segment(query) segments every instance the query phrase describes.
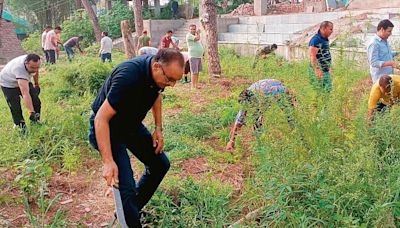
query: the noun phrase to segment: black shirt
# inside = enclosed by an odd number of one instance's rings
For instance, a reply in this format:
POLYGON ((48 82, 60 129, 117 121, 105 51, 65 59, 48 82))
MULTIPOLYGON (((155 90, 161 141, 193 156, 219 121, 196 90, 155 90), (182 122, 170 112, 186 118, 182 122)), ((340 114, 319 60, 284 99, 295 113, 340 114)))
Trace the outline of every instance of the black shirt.
POLYGON ((92 111, 96 114, 106 98, 114 110, 116 110, 116 114, 110 121, 110 134, 113 136, 121 136, 126 134, 139 127, 146 115, 153 105, 158 96, 163 91, 155 83, 152 77, 151 68, 151 61, 154 56, 142 56, 124 62, 114 68, 110 75, 104 83, 98 95, 92 105, 92 111))

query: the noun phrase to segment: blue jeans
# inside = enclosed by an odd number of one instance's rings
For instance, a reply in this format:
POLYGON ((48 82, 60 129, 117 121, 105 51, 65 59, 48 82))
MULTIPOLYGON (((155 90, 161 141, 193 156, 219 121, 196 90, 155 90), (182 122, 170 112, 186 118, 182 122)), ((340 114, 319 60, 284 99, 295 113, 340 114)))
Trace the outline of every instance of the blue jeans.
POLYGON ((112 60, 111 53, 103 53, 105 54, 101 54, 101 58, 102 62, 105 62, 105 60, 109 60, 110 63, 112 60))
POLYGON ((72 61, 72 59, 74 56, 74 52, 72 47, 64 46, 64 48, 68 57, 68 60, 71 61, 72 61))
MULTIPOLYGON (((141 227, 139 212, 148 202, 163 179, 170 167, 170 163, 167 157, 164 153, 158 155, 154 153, 155 148, 153 147, 152 138, 150 133, 143 124, 141 124, 137 129, 133 129, 124 139, 116 138, 111 135, 111 146, 113 158, 118 167, 119 175, 119 187, 126 221, 129 227, 141 227), (137 185, 135 182, 131 165, 127 149, 146 166, 144 172, 137 185)), ((94 148, 98 150, 98 147, 95 136, 94 121, 94 115, 92 115, 90 119, 89 141, 94 148)))

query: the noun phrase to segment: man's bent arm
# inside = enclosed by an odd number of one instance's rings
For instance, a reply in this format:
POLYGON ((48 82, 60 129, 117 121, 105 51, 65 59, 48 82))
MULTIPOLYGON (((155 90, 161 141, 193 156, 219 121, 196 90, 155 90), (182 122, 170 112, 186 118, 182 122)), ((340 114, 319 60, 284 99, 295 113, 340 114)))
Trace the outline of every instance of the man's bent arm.
POLYGON ((95 125, 95 130, 96 140, 102 157, 103 163, 107 163, 108 162, 113 161, 111 146, 110 135, 110 131, 109 122, 111 119, 116 113, 116 111, 112 108, 107 99, 106 99, 103 104, 102 104, 95 117, 94 123, 95 125))
POLYGON ((39 71, 37 71, 33 76, 34 85, 35 87, 39 87, 39 71))
POLYGON ((319 50, 319 48, 315 47, 310 47, 309 50, 310 54, 310 58, 311 64, 314 70, 318 69, 319 68, 318 64, 317 57, 316 57, 319 50))
POLYGON ((24 101, 29 113, 33 113, 34 111, 32 100, 32 99, 29 92, 29 81, 22 79, 18 79, 18 84, 24 101))
POLYGON ((162 126, 162 117, 161 113, 162 113, 161 109, 162 105, 162 100, 161 95, 158 95, 158 96, 152 107, 152 112, 155 123, 155 127, 157 128, 158 126, 161 130, 162 126))

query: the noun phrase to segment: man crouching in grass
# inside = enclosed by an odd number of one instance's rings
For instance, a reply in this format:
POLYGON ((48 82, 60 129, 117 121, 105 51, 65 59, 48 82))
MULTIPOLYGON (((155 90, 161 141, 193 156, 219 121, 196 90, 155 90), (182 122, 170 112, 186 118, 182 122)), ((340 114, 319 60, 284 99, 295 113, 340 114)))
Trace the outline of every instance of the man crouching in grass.
POLYGON ((92 106, 93 113, 90 118, 90 125, 89 140, 93 147, 100 151, 103 163, 103 175, 108 186, 119 186, 126 222, 129 227, 141 227, 139 213, 151 198, 160 183, 169 169, 170 165, 168 158, 163 152, 163 140, 161 107, 162 93, 167 86, 174 86, 176 82, 182 78, 184 65, 184 58, 178 50, 166 48, 160 50, 155 56, 149 55, 142 56, 123 62, 114 69, 103 85, 92 106), (137 157, 145 166, 145 170, 138 183, 135 182, 127 149, 137 157), (152 109, 155 125, 153 134, 149 132, 142 122, 150 109, 152 109))

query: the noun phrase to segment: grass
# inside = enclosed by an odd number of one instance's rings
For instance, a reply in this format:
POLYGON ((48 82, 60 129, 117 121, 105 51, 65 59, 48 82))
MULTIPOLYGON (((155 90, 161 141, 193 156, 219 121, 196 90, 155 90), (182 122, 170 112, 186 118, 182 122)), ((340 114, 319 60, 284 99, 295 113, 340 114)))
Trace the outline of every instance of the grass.
MULTIPOLYGON (((165 91, 163 100, 165 148, 173 167, 146 209, 148 213, 146 219, 157 227, 223 227, 233 223, 252 211, 259 209, 253 218, 244 221, 241 225, 247 227, 285 226, 298 227, 314 226, 335 227, 366 227, 399 226, 400 207, 399 198, 400 182, 398 176, 400 169, 399 143, 400 131, 398 123, 400 112, 399 107, 394 107, 391 112, 378 118, 374 125, 369 128, 366 123, 368 91, 359 90, 361 83, 368 77, 366 71, 349 59, 336 59, 333 68, 334 90, 329 94, 321 93, 313 89, 308 80, 307 72, 308 62, 287 62, 277 57, 259 61, 255 69, 251 68, 254 59, 238 56, 228 49, 222 49, 220 54, 224 80, 229 82, 231 86, 225 87, 201 74, 201 80, 207 84, 205 88, 197 92, 189 91, 184 84, 165 91), (251 118, 239 133, 237 149, 231 154, 223 150, 228 138, 230 127, 240 106, 236 103, 238 94, 252 82, 266 78, 280 79, 293 91, 299 103, 293 114, 296 120, 296 129, 290 128, 282 111, 275 105, 264 112, 266 122, 261 132, 254 134, 251 128, 251 118), (230 183, 213 177, 228 165, 242 166, 244 179, 240 191, 235 191, 230 183), (182 161, 205 157, 209 170, 195 178, 180 167, 182 161)), ((10 114, 4 99, 0 99, 0 111, 4 113, 0 119, 0 131, 8 133, 0 135, 0 166, 23 173, 22 180, 29 180, 32 185, 29 194, 38 202, 38 189, 42 181, 49 182, 49 175, 56 172, 83 172, 87 160, 100 158, 89 146, 86 137, 91 103, 105 72, 124 58, 120 54, 113 64, 100 67, 94 57, 86 56, 71 64, 65 62, 46 68, 42 81, 43 124, 29 127, 29 135, 21 136, 12 127, 10 114), (34 178, 19 165, 29 158, 37 169, 34 178), (92 68, 96 68, 96 74, 91 74, 92 68)), ((0 208, 11 204, 7 199, 9 192, 0 192, 0 208)), ((62 223, 76 225, 64 215, 62 223)), ((23 190, 21 179, 13 184, 23 190)), ((150 114, 145 122, 153 123, 150 114)))

